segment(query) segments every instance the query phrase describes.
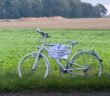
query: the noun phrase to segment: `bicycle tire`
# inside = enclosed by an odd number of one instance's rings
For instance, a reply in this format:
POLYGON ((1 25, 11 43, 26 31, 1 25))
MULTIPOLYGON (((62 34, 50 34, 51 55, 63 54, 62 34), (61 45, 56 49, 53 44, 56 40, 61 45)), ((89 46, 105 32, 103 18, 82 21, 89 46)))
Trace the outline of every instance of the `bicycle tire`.
POLYGON ((72 69, 78 68, 82 68, 82 70, 78 69, 80 70, 73 70, 73 73, 76 71, 77 74, 79 71, 79 75, 81 73, 86 76, 95 76, 96 78, 96 76, 100 77, 102 74, 102 60, 101 60, 96 52, 92 50, 93 51, 81 51, 76 54, 76 55, 72 58, 71 63, 72 61, 71 66, 72 69))
POLYGON ((46 57, 42 54, 39 55, 39 59, 37 60, 39 60, 37 65, 36 68, 33 69, 33 66, 36 59, 36 57, 38 53, 37 52, 33 52, 29 54, 26 54, 20 61, 18 65, 18 74, 20 78, 24 77, 25 78, 29 78, 27 77, 32 78, 46 78, 48 74, 50 65, 46 57))

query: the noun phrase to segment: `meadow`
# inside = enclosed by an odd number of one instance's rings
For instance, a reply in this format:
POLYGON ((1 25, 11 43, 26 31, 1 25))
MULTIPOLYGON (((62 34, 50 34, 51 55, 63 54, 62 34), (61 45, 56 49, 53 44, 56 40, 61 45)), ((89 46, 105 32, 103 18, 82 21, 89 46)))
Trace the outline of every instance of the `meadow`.
MULTIPOLYGON (((95 90, 109 90, 110 86, 110 42, 110 30, 82 30, 62 29, 42 29, 45 31, 52 37, 50 38, 49 38, 47 42, 51 43, 55 43, 60 42, 64 43, 70 40, 75 40, 79 42, 80 43, 74 47, 78 50, 82 49, 87 50, 92 50, 92 49, 96 50, 100 57, 103 61, 103 72, 102 77, 93 78, 81 77, 76 76, 72 78, 64 78, 59 76, 59 74, 53 74, 56 72, 50 72, 48 77, 46 79, 40 80, 29 78, 28 79, 26 78, 21 79, 18 77, 17 70, 18 63, 21 57, 27 53, 31 52, 36 51, 36 44, 39 42, 37 42, 40 35, 35 32, 35 29, 24 29, 10 28, 6 28, 8 29, 1 28, 0 31, 0 92, 14 91, 31 90, 38 90, 51 91, 49 90, 56 91, 63 91, 82 90, 86 91, 95 90)), ((51 62, 51 68, 54 70, 58 69, 57 65, 52 61, 51 62)))

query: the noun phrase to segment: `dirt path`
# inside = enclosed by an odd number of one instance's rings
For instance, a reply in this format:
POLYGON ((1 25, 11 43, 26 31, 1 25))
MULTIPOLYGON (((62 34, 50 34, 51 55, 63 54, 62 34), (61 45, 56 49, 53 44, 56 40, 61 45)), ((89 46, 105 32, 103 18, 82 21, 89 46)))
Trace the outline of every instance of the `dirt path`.
POLYGON ((70 93, 66 92, 41 92, 35 91, 29 92, 30 91, 26 92, 20 92, 10 93, 12 92, 8 93, 4 93, 0 94, 0 96, 110 96, 110 92, 101 91, 99 92, 95 91, 97 92, 68 92, 70 93))
POLYGON ((45 17, 43 18, 23 18, 16 20, 0 20, 0 28, 41 28, 56 29, 110 29, 110 18, 89 18, 83 19, 85 18, 77 19, 68 19, 61 17, 51 17, 49 18, 45 17))

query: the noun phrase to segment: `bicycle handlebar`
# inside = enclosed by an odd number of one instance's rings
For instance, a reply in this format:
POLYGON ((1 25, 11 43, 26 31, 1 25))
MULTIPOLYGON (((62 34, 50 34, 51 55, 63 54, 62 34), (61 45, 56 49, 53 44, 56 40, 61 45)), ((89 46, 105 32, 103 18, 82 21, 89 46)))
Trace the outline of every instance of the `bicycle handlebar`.
POLYGON ((45 38, 49 38, 50 36, 46 33, 42 31, 39 29, 35 30, 42 35, 41 36, 45 38))

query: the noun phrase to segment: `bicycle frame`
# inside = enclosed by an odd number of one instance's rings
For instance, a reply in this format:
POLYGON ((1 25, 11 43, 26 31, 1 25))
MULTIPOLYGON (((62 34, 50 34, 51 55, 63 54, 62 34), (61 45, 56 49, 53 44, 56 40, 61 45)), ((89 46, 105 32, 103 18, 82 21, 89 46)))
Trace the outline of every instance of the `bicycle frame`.
MULTIPOLYGON (((39 58, 41 54, 45 57, 48 64, 50 67, 50 64, 48 60, 45 55, 42 54, 43 50, 44 51, 48 53, 48 48, 47 50, 46 46, 50 46, 52 45, 47 45, 46 42, 47 38, 45 37, 44 36, 44 40, 41 46, 38 46, 38 50, 36 58, 33 66, 32 69, 36 69, 39 59, 39 58)), ((78 68, 72 69, 64 67, 62 63, 61 64, 60 59, 53 58, 51 57, 58 65, 59 67, 60 65, 61 71, 69 71, 76 70, 80 70, 84 69, 84 67, 78 64, 73 63, 75 64, 73 65, 77 65, 77 66, 82 68, 78 68)), ((71 52, 73 47, 72 45, 70 49, 69 56, 68 57, 72 56, 71 55, 71 52)), ((71 60, 67 60, 67 62, 69 61, 71 60)), ((69 47, 70 47, 70 46, 69 45, 69 47)))

